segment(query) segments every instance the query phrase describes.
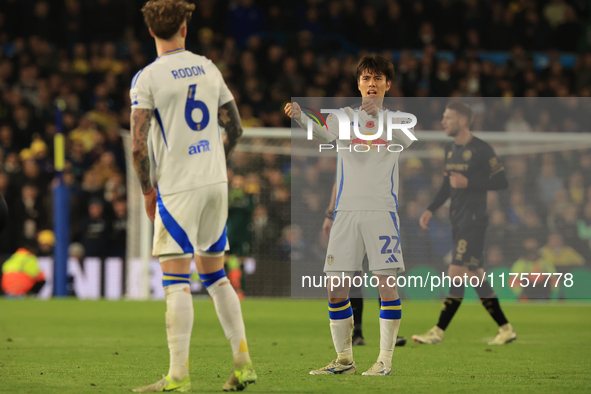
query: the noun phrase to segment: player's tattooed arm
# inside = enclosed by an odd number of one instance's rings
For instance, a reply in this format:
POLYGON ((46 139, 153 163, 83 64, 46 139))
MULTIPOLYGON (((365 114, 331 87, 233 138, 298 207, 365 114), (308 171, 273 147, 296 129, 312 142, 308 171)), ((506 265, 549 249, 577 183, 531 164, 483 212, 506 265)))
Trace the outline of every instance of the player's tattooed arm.
POLYGON ((226 137, 224 140, 224 147, 226 160, 228 160, 239 140, 243 132, 241 121, 235 101, 232 100, 218 108, 218 122, 220 126, 224 127, 226 133, 226 137))
POLYGON ((148 148, 148 137, 151 119, 153 114, 153 110, 147 109, 132 109, 131 116, 131 120, 130 124, 132 140, 132 155, 134 168, 140 182, 143 194, 146 194, 152 190, 153 186, 150 179, 150 164, 148 148))

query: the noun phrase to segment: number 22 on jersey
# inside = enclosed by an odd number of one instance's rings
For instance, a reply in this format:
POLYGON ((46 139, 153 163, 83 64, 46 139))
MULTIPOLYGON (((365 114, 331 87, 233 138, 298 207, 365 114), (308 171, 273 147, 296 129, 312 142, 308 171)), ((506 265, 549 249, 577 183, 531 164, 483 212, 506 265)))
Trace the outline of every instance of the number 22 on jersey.
POLYGON ((195 99, 196 91, 196 84, 194 84, 189 86, 185 108, 185 119, 187 124, 192 130, 196 131, 200 131, 207 127, 210 119, 210 115, 208 109, 206 105, 203 101, 195 99), (202 118, 200 122, 194 122, 192 114, 195 109, 201 110, 202 114, 202 118))

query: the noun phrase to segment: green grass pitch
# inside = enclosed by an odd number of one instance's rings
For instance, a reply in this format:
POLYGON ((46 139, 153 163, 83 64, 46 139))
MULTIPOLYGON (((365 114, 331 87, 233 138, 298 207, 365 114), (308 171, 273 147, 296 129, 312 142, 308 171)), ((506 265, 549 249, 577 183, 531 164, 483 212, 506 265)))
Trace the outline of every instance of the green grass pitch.
MULTIPOLYGON (((367 346, 353 348, 359 372, 351 376, 310 376, 308 371, 324 366, 335 356, 329 331, 326 300, 248 299, 242 303, 250 350, 260 380, 245 392, 326 393, 406 392, 503 393, 533 392, 540 393, 591 392, 591 303, 574 304, 564 303, 519 305, 505 303, 504 310, 517 331, 518 341, 505 346, 490 347, 485 342, 496 333, 496 325, 480 305, 472 301, 462 306, 447 331, 444 345, 417 345, 409 339, 412 334, 426 331, 435 323, 440 309, 440 301, 403 301, 401 333, 409 338, 407 346, 395 349, 392 377, 368 377, 360 375, 374 363, 379 350, 378 306, 376 300, 366 300, 364 315, 364 330, 367 346)), ((58 300, 49 301, 0 299, 0 393, 124 393, 135 387, 155 382, 168 370, 168 353, 164 324, 165 302, 125 302, 58 300)), ((190 356, 190 369, 194 392, 219 392, 231 369, 230 347, 217 320, 212 302, 204 299, 195 300, 195 317, 190 356)))

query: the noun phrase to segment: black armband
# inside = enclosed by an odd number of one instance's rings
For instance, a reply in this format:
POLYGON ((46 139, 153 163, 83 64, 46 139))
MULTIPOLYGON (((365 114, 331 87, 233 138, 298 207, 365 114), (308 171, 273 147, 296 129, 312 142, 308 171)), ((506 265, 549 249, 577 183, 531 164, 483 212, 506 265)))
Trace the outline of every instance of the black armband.
POLYGON ((328 210, 328 208, 325 212, 325 216, 327 219, 334 220, 334 211, 328 210))

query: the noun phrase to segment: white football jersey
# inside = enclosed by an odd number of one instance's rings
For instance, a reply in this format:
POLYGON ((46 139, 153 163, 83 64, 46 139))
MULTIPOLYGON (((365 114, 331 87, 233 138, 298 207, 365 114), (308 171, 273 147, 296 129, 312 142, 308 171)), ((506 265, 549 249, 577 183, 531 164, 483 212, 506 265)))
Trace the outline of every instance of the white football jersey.
POLYGON ((226 162, 221 131, 218 122, 218 108, 234 99, 226 85, 220 72, 211 60, 180 48, 163 54, 152 63, 137 73, 132 81, 130 95, 133 109, 150 109, 155 111, 151 123, 151 134, 154 150, 154 159, 156 166, 156 179, 160 194, 165 195, 193 189, 203 186, 227 181, 226 162))
MULTIPOLYGON (((336 145, 338 146, 337 175, 336 179, 337 191, 335 211, 367 211, 371 210, 397 212, 398 204, 399 173, 398 164, 400 152, 391 152, 401 150, 396 146, 391 146, 389 152, 388 145, 399 144, 405 149, 414 142, 399 129, 393 129, 392 141, 386 141, 386 125, 387 108, 379 111, 383 114, 384 130, 381 138, 372 141, 368 141, 356 138, 353 129, 354 114, 358 113, 358 130, 362 135, 375 134, 379 127, 378 114, 372 116, 356 108, 345 107, 340 109, 347 114, 350 120, 350 130, 351 140, 339 140, 339 123, 336 115, 329 115, 326 121, 326 126, 314 128, 314 137, 323 142, 331 142, 336 139, 336 145)), ((394 123, 410 123, 410 119, 406 117, 394 118, 394 123)), ((301 125, 306 129, 307 116, 302 113, 301 125)))

